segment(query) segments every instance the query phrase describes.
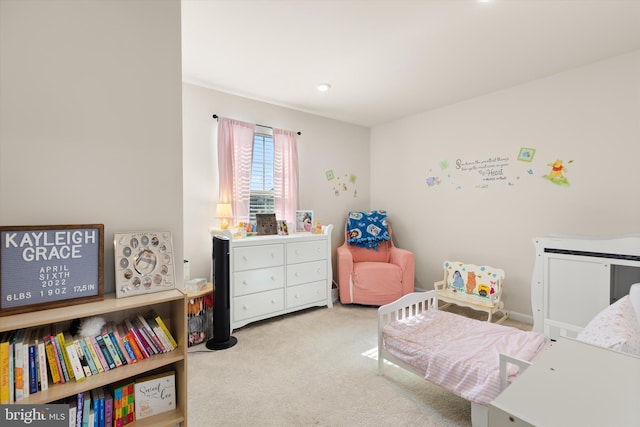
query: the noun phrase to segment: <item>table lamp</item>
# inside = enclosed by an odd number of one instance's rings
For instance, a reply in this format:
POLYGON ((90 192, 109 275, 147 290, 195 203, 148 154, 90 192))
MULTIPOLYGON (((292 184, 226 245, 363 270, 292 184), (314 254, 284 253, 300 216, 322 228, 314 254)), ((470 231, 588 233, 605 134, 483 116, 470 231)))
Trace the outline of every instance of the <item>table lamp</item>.
POLYGON ((229 219, 233 219, 232 211, 232 207, 230 203, 218 203, 216 210, 216 216, 219 221, 219 228, 224 230, 228 228, 229 224, 229 219))

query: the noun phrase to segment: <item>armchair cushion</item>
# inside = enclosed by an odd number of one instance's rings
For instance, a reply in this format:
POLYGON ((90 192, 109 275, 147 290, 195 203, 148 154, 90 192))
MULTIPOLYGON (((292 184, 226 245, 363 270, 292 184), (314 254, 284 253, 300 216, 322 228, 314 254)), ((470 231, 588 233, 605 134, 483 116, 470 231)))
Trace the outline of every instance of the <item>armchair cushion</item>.
POLYGON ((382 262, 386 263, 390 262, 392 248, 388 242, 381 242, 378 246, 377 250, 370 248, 365 248, 353 246, 350 246, 350 251, 353 258, 353 262, 357 263, 364 262, 382 262))

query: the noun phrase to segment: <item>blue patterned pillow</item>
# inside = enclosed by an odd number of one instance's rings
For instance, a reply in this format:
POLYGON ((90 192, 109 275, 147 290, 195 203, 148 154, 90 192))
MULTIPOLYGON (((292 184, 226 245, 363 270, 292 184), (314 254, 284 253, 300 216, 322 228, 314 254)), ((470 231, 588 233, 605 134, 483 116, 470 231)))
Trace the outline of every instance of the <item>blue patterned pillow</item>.
POLYGON ((379 210, 368 212, 349 212, 347 227, 347 242, 352 245, 365 248, 373 248, 377 250, 379 242, 390 240, 388 232, 386 211, 379 210))

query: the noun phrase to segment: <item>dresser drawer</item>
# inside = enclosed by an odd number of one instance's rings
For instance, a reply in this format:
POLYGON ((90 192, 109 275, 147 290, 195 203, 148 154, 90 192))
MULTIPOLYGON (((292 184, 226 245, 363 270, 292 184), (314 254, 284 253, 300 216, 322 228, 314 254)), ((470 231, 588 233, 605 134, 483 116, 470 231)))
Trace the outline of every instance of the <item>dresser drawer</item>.
POLYGON ((327 246, 327 242, 324 238, 323 240, 292 243, 287 244, 287 264, 299 263, 320 260, 328 258, 327 246))
POLYGON ((318 281, 320 282, 309 283, 302 285, 287 288, 287 308, 291 308, 321 301, 326 301, 327 297, 327 281, 318 281))
POLYGON ((250 270, 234 273, 233 296, 240 296, 260 292, 276 289, 284 287, 284 266, 279 266, 255 270, 250 270))
POLYGON ((265 245, 241 247, 235 248, 233 254, 233 270, 237 272, 238 271, 283 265, 284 263, 284 245, 280 244, 275 244, 271 245, 265 245))
POLYGON ((233 320, 235 322, 275 312, 284 310, 284 289, 275 290, 233 298, 233 320))
POLYGON ((287 265, 287 286, 292 286, 327 279, 327 263, 326 259, 321 261, 317 261, 298 264, 287 265))

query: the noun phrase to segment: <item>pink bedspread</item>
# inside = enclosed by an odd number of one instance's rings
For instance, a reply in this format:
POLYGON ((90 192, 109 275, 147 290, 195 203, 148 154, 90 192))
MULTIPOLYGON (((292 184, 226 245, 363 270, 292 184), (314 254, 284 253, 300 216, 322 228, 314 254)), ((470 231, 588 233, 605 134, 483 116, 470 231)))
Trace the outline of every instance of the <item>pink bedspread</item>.
MULTIPOLYGON (((428 310, 411 319, 393 322, 385 326, 383 332, 385 346, 393 355, 424 372, 427 380, 445 388, 468 401, 486 405, 496 398, 500 391, 499 362, 499 354, 504 353, 523 360, 531 361, 544 346, 545 340, 541 334, 524 331, 511 327, 476 320, 439 310, 428 310)), ((517 375, 518 366, 508 365, 508 376, 517 375)))

